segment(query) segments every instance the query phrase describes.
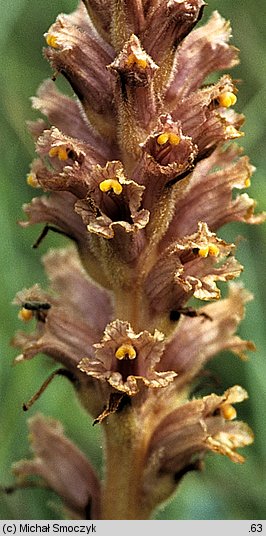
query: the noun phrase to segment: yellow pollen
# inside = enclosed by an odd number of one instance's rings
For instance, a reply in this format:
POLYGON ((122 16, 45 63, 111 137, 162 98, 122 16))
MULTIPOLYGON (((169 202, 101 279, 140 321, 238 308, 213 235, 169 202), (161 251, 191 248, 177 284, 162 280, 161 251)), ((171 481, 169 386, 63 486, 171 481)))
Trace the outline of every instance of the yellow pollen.
POLYGON ((135 58, 134 54, 130 54, 127 59, 126 62, 127 65, 130 66, 134 64, 135 62, 135 58))
POLYGON ((116 351, 115 356, 118 360, 122 360, 126 358, 131 359, 135 359, 136 355, 136 351, 134 347, 130 344, 122 344, 116 351))
POLYGON ((23 307, 22 307, 19 312, 18 314, 18 318, 23 321, 26 322, 32 319, 33 318, 33 314, 32 310, 29 310, 23 307))
POLYGON ((170 134, 169 132, 169 141, 171 145, 175 145, 174 146, 179 144, 180 142, 180 137, 176 134, 171 132, 170 134))
POLYGON ((235 409, 231 404, 227 403, 223 405, 220 408, 222 416, 227 420, 232 420, 236 418, 237 414, 236 410, 235 409))
POLYGON ((221 93, 218 98, 218 103, 219 101, 220 106, 228 108, 236 103, 237 99, 236 95, 234 93, 227 91, 228 92, 221 93))
POLYGON ((203 258, 204 258, 208 257, 209 251, 209 246, 207 245, 203 247, 201 247, 198 251, 198 255, 203 258))
POLYGON ((117 179, 106 179, 99 184, 99 187, 102 192, 107 192, 111 190, 111 188, 116 195, 120 195, 123 189, 122 185, 121 185, 117 179))
POLYGON ((147 67, 147 60, 143 58, 139 58, 134 54, 133 53, 129 55, 126 61, 126 64, 129 66, 133 66, 131 65, 136 64, 140 67, 144 69, 147 67))
POLYGON ((50 157, 54 157, 58 155, 58 147, 52 147, 49 151, 49 155, 50 157))
POLYGON ((65 147, 59 147, 58 154, 58 156, 59 160, 63 160, 63 161, 68 159, 68 153, 65 147))
POLYGON ((208 245, 201 247, 198 251, 198 255, 203 258, 207 258, 209 255, 212 256, 216 257, 219 255, 220 251, 219 247, 215 244, 208 244, 208 245))
POLYGON ((251 182, 250 178, 246 178, 245 183, 244 184, 246 188, 250 187, 251 183, 251 182))
POLYGON ((172 132, 168 133, 169 132, 167 132, 160 134, 157 138, 157 142, 159 145, 163 145, 169 142, 171 146, 172 145, 174 146, 179 144, 180 142, 180 137, 176 134, 172 132))
POLYGON ((216 257, 218 256, 220 252, 219 247, 215 244, 210 244, 209 247, 209 255, 216 257))
POLYGON ((136 63, 142 68, 145 69, 147 66, 147 60, 145 59, 137 59, 136 63))
POLYGON ((52 147, 49 151, 49 156, 52 157, 58 157, 59 160, 64 161, 68 159, 68 152, 66 148, 62 146, 55 146, 57 147, 52 147))
POLYGON ((33 173, 29 174, 28 173, 26 181, 28 185, 34 188, 38 187, 39 185, 38 181, 35 174, 33 173))
POLYGON ((49 46, 56 49, 59 48, 60 48, 57 42, 56 36, 55 35, 47 34, 46 38, 46 42, 48 45, 49 46))
POLYGON ((160 145, 162 145, 166 144, 169 139, 169 133, 165 133, 167 132, 160 134, 157 138, 157 143, 160 145))

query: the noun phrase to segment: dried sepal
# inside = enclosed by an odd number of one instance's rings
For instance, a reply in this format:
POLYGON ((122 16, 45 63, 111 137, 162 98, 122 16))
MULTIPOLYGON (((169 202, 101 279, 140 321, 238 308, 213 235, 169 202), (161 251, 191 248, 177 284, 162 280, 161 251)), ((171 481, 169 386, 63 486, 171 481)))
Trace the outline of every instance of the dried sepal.
POLYGON ((28 221, 20 221, 20 225, 26 228, 37 223, 52 224, 62 231, 62 233, 76 241, 82 248, 82 243, 85 247, 86 237, 86 230, 80 217, 74 212, 74 205, 77 199, 74 195, 68 192, 54 192, 49 196, 34 197, 30 203, 24 204, 23 209, 28 218, 28 221))
POLYGON ((111 296, 107 291, 90 279, 82 265, 76 249, 72 247, 62 249, 51 250, 42 258, 46 273, 50 281, 51 288, 57 295, 61 297, 61 303, 67 310, 71 309, 83 319, 88 319, 88 322, 91 327, 101 333, 112 316, 113 312, 113 305, 111 296))

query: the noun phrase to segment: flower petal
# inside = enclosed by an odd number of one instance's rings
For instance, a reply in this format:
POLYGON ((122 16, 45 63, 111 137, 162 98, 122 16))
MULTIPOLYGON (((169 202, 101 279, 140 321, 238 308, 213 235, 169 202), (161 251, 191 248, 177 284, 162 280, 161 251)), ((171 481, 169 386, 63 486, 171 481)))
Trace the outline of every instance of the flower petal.
POLYGON ((46 38, 48 43, 53 43, 45 53, 53 68, 63 73, 73 88, 76 94, 81 101, 87 115, 92 124, 110 134, 112 133, 111 122, 114 112, 113 108, 112 89, 110 76, 106 70, 106 66, 112 61, 114 53, 112 48, 91 28, 91 32, 81 30, 70 22, 68 18, 63 15, 59 15, 56 21, 50 28, 46 38), (104 113, 107 124, 109 115, 110 124, 103 125, 101 118, 104 113))
POLYGON ((117 320, 107 326, 102 342, 94 345, 95 351, 95 357, 87 358, 82 359, 78 366, 80 370, 88 375, 101 380, 106 381, 114 388, 131 396, 136 395, 140 389, 141 381, 146 386, 150 388, 166 387, 174 378, 177 375, 171 371, 159 373, 154 370, 156 365, 160 361, 164 348, 164 335, 156 330, 152 336, 147 330, 136 335, 128 323, 117 320))
MULTIPOLYGON (((184 172, 190 169, 197 154, 197 148, 193 143, 191 138, 183 134, 180 122, 174 122, 169 115, 163 115, 160 118, 157 128, 147 138, 141 145, 144 154, 143 159, 135 169, 134 174, 139 182, 145 184, 147 192, 152 189, 154 192, 154 197, 158 199, 162 193, 164 187, 174 178, 177 183, 179 175, 183 177, 184 172)), ((148 198, 148 193, 144 193, 148 198)))
POLYGON ((102 37, 108 42, 110 38, 109 34, 110 30, 111 18, 111 5, 104 0, 82 0, 85 5, 89 15, 90 20, 92 21, 93 25, 97 30, 102 37))
POLYGON ((65 289, 62 293, 56 296, 42 291, 36 286, 18 293, 15 303, 35 302, 41 306, 43 302, 48 302, 50 308, 40 316, 38 307, 36 315, 37 323, 35 332, 30 334, 26 333, 18 333, 13 340, 13 345, 22 348, 22 354, 17 360, 29 359, 41 352, 53 358, 75 372, 77 364, 83 356, 92 352, 93 345, 101 335, 102 331, 112 314, 112 307, 108 293, 91 282, 84 271, 73 249, 68 250, 62 250, 57 253, 53 251, 44 257, 44 263, 52 283, 53 290, 58 291, 65 289), (63 259, 65 264, 60 264, 63 259))
POLYGON ((77 138, 91 145, 96 149, 102 148, 100 149, 103 154, 106 150, 107 144, 91 127, 81 106, 78 101, 65 95, 56 89, 55 83, 50 80, 47 80, 42 83, 37 92, 37 96, 32 98, 32 104, 34 109, 39 110, 47 117, 51 125, 52 125, 64 133, 64 134, 73 138, 77 138))
POLYGON ((105 167, 95 166, 89 176, 88 193, 86 199, 79 201, 75 204, 75 209, 82 219, 90 236, 90 240, 94 244, 93 251, 105 249, 107 258, 98 260, 105 263, 106 271, 113 287, 117 285, 118 280, 115 273, 117 270, 110 267, 114 260, 130 264, 138 262, 139 256, 146 244, 146 239, 143 231, 149 220, 149 212, 141 208, 141 201, 144 187, 125 177, 122 164, 118 161, 108 162, 105 167), (109 246, 102 244, 107 239, 113 239, 109 246))
POLYGON ((156 428, 151 438, 148 452, 151 459, 156 451, 159 458, 159 473, 179 473, 197 457, 202 456, 208 449, 227 455, 233 462, 242 463, 245 459, 236 452, 237 447, 242 447, 253 442, 253 435, 250 429, 242 423, 229 421, 224 418, 222 410, 225 404, 237 403, 248 397, 246 391, 239 386, 234 386, 226 391, 222 396, 212 394, 197 400, 193 400, 182 405, 164 418, 156 428))
POLYGON ((24 211, 28 217, 28 221, 19 221, 20 225, 25 228, 31 225, 38 223, 53 224, 66 235, 72 238, 79 244, 86 243, 86 229, 81 219, 74 211, 74 205, 77 199, 75 196, 68 192, 54 192, 49 196, 41 196, 32 199, 31 203, 25 204, 22 206, 24 211))
POLYGON ((174 121, 181 121, 182 130, 186 135, 191 136, 193 141, 198 147, 199 155, 205 156, 207 150, 214 148, 219 142, 237 138, 244 134, 238 130, 245 118, 237 113, 232 116, 228 110, 225 111, 223 106, 219 102, 220 96, 225 93, 235 94, 236 90, 231 78, 225 74, 217 83, 199 90, 177 102, 172 114, 174 121))
POLYGON ((255 169, 250 163, 248 157, 241 155, 241 149, 234 143, 225 148, 220 146, 207 158, 198 162, 185 186, 181 195, 177 199, 175 207, 175 214, 160 245, 160 249, 164 248, 178 238, 191 233, 197 224, 204 216, 204 220, 213 231, 230 221, 242 221, 248 223, 259 223, 265 220, 265 214, 254 215, 255 202, 245 193, 233 198, 233 189, 243 189, 249 185, 250 177, 255 169))
POLYGON ((178 326, 171 339, 166 345, 163 357, 158 367, 159 370, 172 369, 178 373, 177 383, 180 390, 183 385, 188 384, 202 368, 208 360, 222 351, 229 350, 240 356, 241 358, 245 358, 244 350, 254 350, 255 346, 249 341, 243 340, 235 334, 238 326, 245 314, 245 303, 252 299, 252 295, 247 292, 241 285, 235 283, 231 283, 228 297, 217 302, 209 304, 199 310, 200 315, 193 317, 182 316, 179 321, 178 326), (206 316, 202 316, 203 312, 206 316))
POLYGON ((221 15, 215 10, 208 22, 188 35, 178 49, 176 55, 176 71, 166 94, 166 100, 171 102, 183 98, 200 87, 208 75, 216 70, 227 69, 233 67, 239 63, 238 56, 238 50, 234 47, 228 44, 231 34, 231 30, 230 23, 220 16, 221 15))
POLYGON ((89 278, 82 265, 76 250, 74 247, 64 249, 50 250, 43 258, 44 267, 51 283, 51 287, 61 298, 62 304, 67 310, 71 309, 77 313, 83 320, 86 319, 92 328, 100 332, 102 332, 114 313, 110 294, 104 289, 96 284, 89 278))
POLYGON ((62 426, 59 422, 52 419, 46 418, 38 414, 29 420, 29 428, 32 446, 35 457, 31 460, 22 460, 13 465, 13 473, 20 479, 27 479, 33 476, 39 476, 61 497, 65 504, 75 518, 82 519, 95 519, 99 518, 100 512, 100 482, 94 470, 81 451, 69 440, 64 435, 62 426))
POLYGON ((148 211, 144 210, 139 210, 143 193, 144 187, 125 177, 122 164, 118 161, 107 162, 106 167, 94 166, 88 178, 83 180, 88 180, 88 192, 87 199, 81 202, 77 203, 75 209, 82 217, 89 231, 93 233, 99 234, 106 238, 113 238, 115 233, 115 228, 117 225, 121 226, 128 232, 133 232, 144 227, 148 223, 149 217, 148 211))
POLYGON ((180 42, 192 29, 202 16, 203 8, 206 3, 202 0, 194 0, 187 2, 176 0, 172 0, 167 2, 159 2, 155 7, 153 6, 148 13, 145 22, 145 31, 143 35, 143 45, 160 66, 162 62, 167 60, 167 56, 178 46, 180 42))
POLYGON ((107 68, 116 76, 116 82, 114 94, 116 102, 118 117, 118 140, 123 155, 123 159, 128 171, 132 167, 141 151, 139 145, 146 137, 150 128, 156 121, 158 110, 158 101, 155 97, 153 82, 156 71, 158 67, 149 55, 143 49, 137 36, 133 34, 125 44, 122 50, 114 61, 107 68))
POLYGON ((44 162, 48 160, 47 164, 35 171, 38 182, 45 190, 57 190, 70 191, 78 197, 85 196, 88 188, 88 176, 94 164, 99 163, 105 164, 108 157, 108 153, 102 155, 99 148, 95 148, 78 140, 65 135, 53 126, 50 130, 45 130, 41 136, 37 139, 37 150, 44 162))
POLYGON ((229 244, 216 237, 215 233, 210 232, 206 223, 199 222, 197 232, 180 240, 163 252, 155 265, 150 271, 145 282, 145 291, 152 313, 168 313, 173 309, 182 307, 187 300, 193 295, 197 298, 205 300, 220 298, 220 292, 216 285, 216 280, 225 281, 238 276, 241 271, 241 267, 233 257, 229 257, 228 261, 217 267, 213 265, 222 260, 234 250, 234 244, 229 244))

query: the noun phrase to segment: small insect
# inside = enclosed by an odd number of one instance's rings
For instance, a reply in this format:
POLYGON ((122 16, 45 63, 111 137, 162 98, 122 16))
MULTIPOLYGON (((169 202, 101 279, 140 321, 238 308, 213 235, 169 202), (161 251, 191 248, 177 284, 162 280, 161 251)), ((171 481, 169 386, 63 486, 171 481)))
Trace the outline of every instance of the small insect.
POLYGON ((51 304, 47 302, 29 301, 27 301, 22 303, 22 307, 25 309, 32 311, 34 311, 47 310, 51 308, 51 304))
POLYGON ((19 312, 19 318, 24 321, 28 321, 32 319, 35 314, 36 319, 41 322, 45 322, 46 321, 47 311, 51 308, 51 304, 47 302, 29 301, 25 301, 21 303, 21 308, 19 312))
POLYGON ((180 308, 173 310, 171 310, 169 316, 171 321, 177 321, 179 320, 181 315, 183 315, 192 318, 196 317, 201 316, 207 319, 212 320, 212 319, 207 313, 200 311, 198 311, 192 307, 182 307, 184 308, 180 308))

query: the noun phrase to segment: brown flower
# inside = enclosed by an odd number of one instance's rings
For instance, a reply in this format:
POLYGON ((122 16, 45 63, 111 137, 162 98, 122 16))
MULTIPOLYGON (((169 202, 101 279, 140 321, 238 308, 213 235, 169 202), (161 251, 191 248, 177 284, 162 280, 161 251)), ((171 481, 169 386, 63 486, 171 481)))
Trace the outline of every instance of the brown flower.
POLYGON ((44 262, 51 285, 46 292, 36 285, 17 294, 21 321, 35 320, 35 331, 16 334, 13 343, 22 350, 15 362, 29 359, 41 352, 53 358, 71 379, 80 401, 105 432, 106 475, 101 486, 91 468, 81 454, 62 434, 61 428, 38 417, 29 422, 34 438, 35 460, 21 462, 15 471, 19 475, 39 474, 61 496, 72 515, 81 518, 90 515, 103 519, 144 519, 173 492, 178 482, 188 471, 201 468, 203 458, 208 451, 227 455, 233 462, 242 463, 244 459, 237 449, 253 442, 252 433, 246 425, 236 420, 234 404, 247 398, 247 393, 239 386, 230 387, 222 396, 211 393, 203 398, 193 398, 192 393, 202 369, 215 354, 227 349, 243 358, 246 351, 255 349, 253 342, 242 340, 236 333, 250 295, 239 285, 232 283, 227 297, 223 299, 219 283, 237 278, 243 269, 235 257, 235 245, 219 238, 219 228, 228 222, 239 221, 254 224, 264 221, 265 214, 254 214, 255 202, 245 192, 235 195, 234 189, 248 189, 254 168, 233 140, 240 138, 244 116, 233 109, 237 101, 237 83, 226 73, 214 83, 204 84, 206 77, 217 70, 230 68, 238 63, 238 50, 229 44, 231 26, 216 12, 198 29, 192 30, 201 18, 205 3, 201 0, 119 0, 115 2, 84 0, 71 15, 60 15, 45 35, 47 46, 44 52, 55 72, 54 79, 62 73, 76 93, 76 98, 63 96, 50 81, 43 82, 32 105, 46 117, 29 124, 38 156, 33 162, 27 180, 28 184, 47 192, 23 207, 28 218, 21 226, 42 223, 46 226, 35 244, 36 248, 50 229, 73 239, 74 247, 45 255, 44 262), (212 302, 200 307, 197 300, 212 302), (72 476, 72 482, 66 481, 68 471, 72 476))
POLYGON ((30 477, 36 476, 41 478, 39 485, 44 482, 61 497, 72 518, 79 519, 90 519, 98 518, 100 510, 100 482, 94 470, 80 450, 69 441, 64 435, 62 426, 59 422, 52 419, 45 418, 38 414, 29 420, 29 428, 31 440, 31 445, 35 456, 33 460, 28 459, 22 460, 14 464, 13 469, 14 474, 19 478, 20 482, 30 477))
POLYGON ((95 357, 89 358, 83 358, 78 365, 79 369, 88 375, 101 380, 106 380, 114 388, 131 396, 136 395, 139 390, 139 383, 143 382, 146 387, 153 388, 166 387, 175 377, 177 373, 170 371, 157 373, 154 368, 160 360, 164 349, 163 334, 157 331, 152 335, 146 331, 140 333, 136 335, 132 330, 130 325, 124 322, 115 321, 106 328, 103 339, 101 343, 94 345, 95 350, 95 357))

